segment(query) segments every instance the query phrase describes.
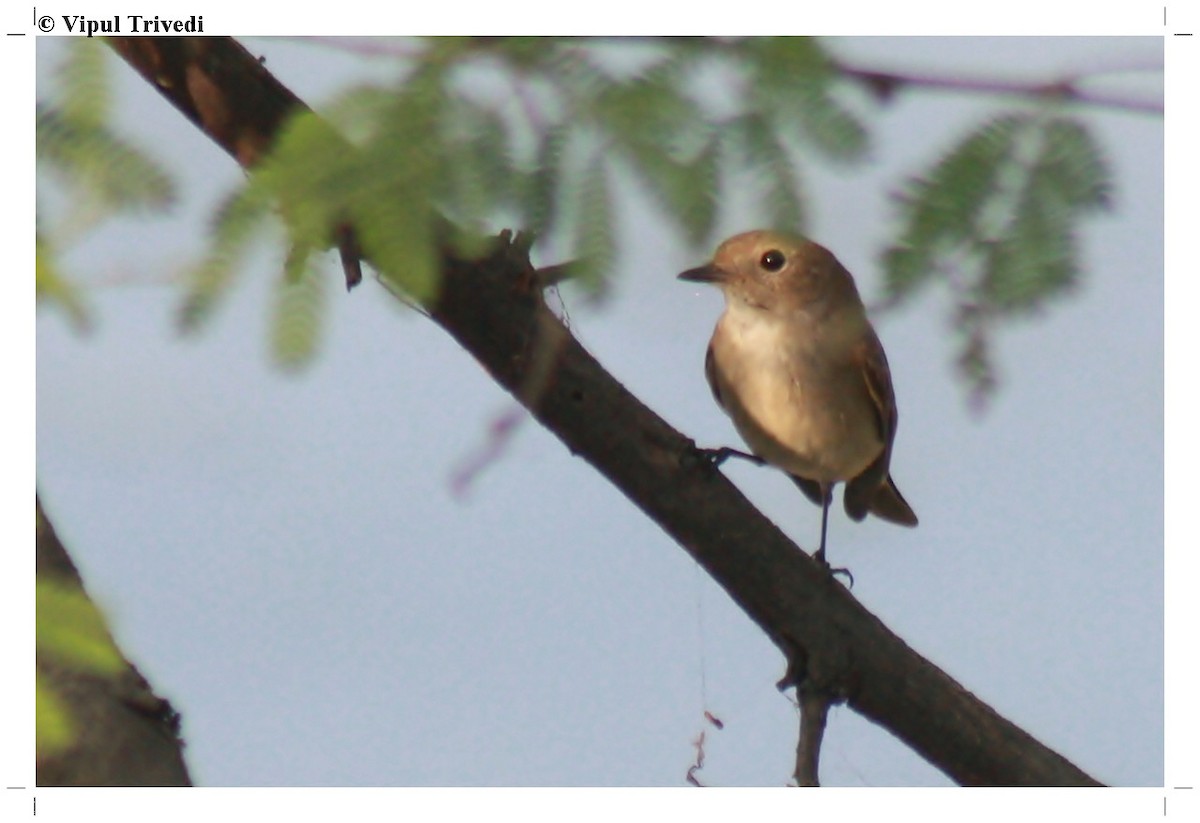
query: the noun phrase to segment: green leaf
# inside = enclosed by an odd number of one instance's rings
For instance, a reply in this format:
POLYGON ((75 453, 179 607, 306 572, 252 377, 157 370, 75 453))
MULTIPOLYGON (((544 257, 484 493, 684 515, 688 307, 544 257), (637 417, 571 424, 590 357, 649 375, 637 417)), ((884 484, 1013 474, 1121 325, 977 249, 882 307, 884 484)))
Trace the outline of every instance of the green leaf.
POLYGON ((1071 220, 1066 212, 1032 198, 1024 198, 1008 230, 1001 239, 987 247, 986 264, 981 285, 988 302, 1003 312, 1035 308, 1052 295, 1070 288, 1077 282, 1078 269, 1075 260, 1076 251, 1072 236, 1071 220))
POLYGON ((848 161, 860 159, 868 148, 867 131, 855 116, 838 102, 835 96, 835 88, 840 79, 828 55, 815 39, 802 37, 772 37, 745 40, 738 50, 748 61, 749 77, 747 83, 751 106, 749 113, 760 115, 773 123, 773 128, 787 132, 789 124, 796 124, 806 142, 830 159, 848 161))
POLYGON ((394 90, 372 85, 362 85, 350 88, 322 109, 321 113, 329 121, 338 125, 339 132, 351 144, 360 148, 378 135, 383 126, 383 114, 389 107, 396 94, 394 90))
POLYGON ((709 239, 716 218, 718 142, 714 139, 690 162, 676 161, 666 154, 635 145, 629 146, 625 156, 631 161, 635 170, 662 207, 665 216, 674 221, 686 235, 690 243, 697 244, 709 239))
POLYGON ((520 193, 520 206, 528 221, 529 228, 536 236, 543 236, 551 231, 561 209, 562 199, 560 189, 564 154, 570 131, 564 126, 552 126, 540 135, 534 170, 526 177, 520 193))
POLYGON ((1080 215, 1110 206, 1111 184, 1108 168, 1089 132, 1079 123, 1061 118, 1033 120, 1027 124, 1021 175, 1012 190, 1013 205, 1006 229, 987 247, 986 266, 982 284, 984 293, 997 310, 1005 312, 1036 308, 1048 298, 1073 287, 1078 279, 1077 251, 1074 237, 1080 215))
POLYGON ((315 250, 310 247, 294 247, 287 257, 284 274, 275 291, 271 333, 272 354, 277 366, 288 371, 297 371, 311 364, 319 345, 327 301, 326 277, 314 263, 315 250))
POLYGON ((49 242, 40 234, 36 234, 35 239, 36 292, 38 305, 50 305, 62 310, 75 331, 80 333, 88 331, 91 327, 91 315, 85 303, 81 289, 70 281, 60 269, 57 258, 49 242))
POLYGON ((683 148, 688 137, 705 131, 703 112, 681 89, 681 74, 678 64, 667 61, 625 82, 608 84, 598 95, 591 109, 591 116, 617 146, 652 146, 664 152, 683 148))
POLYGON ((515 67, 522 70, 534 70, 552 63, 559 57, 561 39, 550 37, 516 36, 492 38, 490 51, 505 59, 515 67))
POLYGON ((583 53, 568 40, 568 45, 552 48, 544 63, 544 74, 560 89, 566 105, 578 112, 585 112, 594 105, 594 101, 612 82, 607 76, 589 61, 587 55, 583 53))
POLYGON ((899 199, 903 224, 899 242, 885 253, 885 289, 891 302, 906 299, 935 276, 938 257, 952 250, 969 251, 983 234, 980 223, 988 206, 993 205, 1000 192, 1001 177, 1006 165, 1012 162, 1017 134, 1027 123, 1026 116, 1010 115, 995 119, 969 135, 936 164, 928 175, 912 179, 899 199))
POLYGON ((37 108, 35 123, 38 162, 49 165, 67 185, 71 186, 79 195, 105 211, 162 209, 170 205, 175 197, 174 185, 170 177, 151 159, 98 124, 73 119, 62 112, 40 103, 37 108))
POLYGON ((385 281, 418 303, 427 305, 437 296, 440 270, 434 242, 432 216, 427 207, 427 203, 377 199, 370 202, 359 202, 351 211, 363 247, 385 281))
POLYGON ((834 99, 826 88, 813 88, 802 86, 796 91, 802 102, 798 114, 805 138, 828 158, 846 162, 860 160, 869 149, 868 131, 857 118, 834 99))
POLYGON ((681 224, 694 244, 708 240, 711 236, 717 217, 720 151, 720 143, 714 137, 707 146, 692 162, 679 166, 680 178, 674 188, 668 192, 674 201, 674 208, 681 224))
POLYGON ((40 672, 35 679, 35 739, 36 755, 39 760, 67 749, 75 738, 75 729, 66 706, 40 672))
POLYGON ((1082 123, 1064 118, 1057 118, 1044 124, 1042 130, 1044 139, 1042 152, 1033 165, 1031 183, 1031 196, 1049 203, 1061 203, 1064 208, 1082 212, 1105 209, 1111 206, 1112 187, 1111 173, 1099 147, 1091 134, 1082 123))
POLYGON ((344 212, 352 191, 347 182, 357 178, 354 166, 356 155, 344 139, 325 121, 314 113, 305 110, 290 119, 271 153, 263 161, 255 172, 256 183, 274 199, 292 237, 300 242, 322 246, 332 242, 334 225, 344 212))
POLYGON ((885 250, 883 257, 885 300, 891 304, 898 302, 913 293, 925 282, 934 278, 936 272, 935 253, 933 248, 926 244, 920 245, 895 245, 885 250))
POLYGON ((464 100, 457 100, 445 116, 445 132, 440 142, 445 158, 443 164, 444 172, 435 182, 438 200, 447 216, 469 225, 477 224, 496 215, 502 206, 516 199, 516 179, 507 127, 503 118, 495 112, 464 100))
POLYGON ((959 351, 956 361, 958 372, 967 384, 971 403, 978 412, 999 383, 989 344, 990 330, 990 317, 987 312, 972 306, 960 306, 956 314, 954 329, 959 339, 959 351))
POLYGON ((668 59, 655 64, 629 80, 610 84, 599 93, 590 111, 591 119, 603 133, 611 147, 627 161, 660 204, 665 215, 674 220, 693 244, 706 240, 716 219, 717 154, 702 112, 697 103, 683 92, 684 66, 678 59, 668 59))
POLYGON ((832 64, 828 56, 817 40, 812 37, 775 37, 749 38, 737 42, 735 51, 748 63, 753 81, 752 94, 761 95, 767 100, 774 101, 778 98, 787 99, 799 83, 824 85, 832 75, 832 64))
POLYGON ((57 74, 59 97, 59 108, 63 117, 81 127, 103 128, 111 109, 111 93, 108 61, 112 58, 108 49, 99 38, 73 39, 57 74))
POLYGON ((426 303, 436 297, 440 270, 434 234, 436 195, 443 187, 449 160, 439 138, 443 128, 442 121, 448 102, 438 72, 419 72, 381 114, 381 131, 364 146, 351 189, 353 196, 347 208, 365 252, 391 287, 401 290, 419 303, 426 303))
POLYGON ((260 235, 269 214, 269 193, 252 178, 250 182, 226 198, 216 213, 211 231, 208 251, 203 260, 185 274, 185 294, 178 313, 179 329, 186 333, 198 330, 210 317, 218 302, 229 290, 253 240, 260 235))
POLYGON ((123 669, 124 661, 108 632, 103 616, 80 587, 38 578, 35 584, 37 646, 40 654, 46 654, 82 670, 111 675, 123 669))
POLYGON ((803 204, 802 187, 798 172, 788 150, 771 124, 759 114, 746 114, 733 119, 719 132, 728 147, 739 159, 742 166, 752 173, 764 189, 764 207, 770 227, 789 232, 803 232, 806 222, 806 211, 803 204))
POLYGON ((575 219, 575 247, 578 264, 575 270, 580 284, 595 294, 602 294, 605 282, 605 277, 611 269, 615 250, 612 201, 604 158, 598 154, 589 165, 578 193, 577 213, 575 219))
POLYGON ((1038 308, 1076 284, 1080 273, 1075 238, 1082 216, 1109 206, 1112 187, 1107 167, 1089 132, 1078 122, 1036 112, 997 117, 964 139, 924 177, 912 181, 900 201, 904 225, 900 241, 884 254, 887 290, 892 302, 906 299, 942 272, 954 272, 951 291, 956 301, 956 326, 963 338, 958 364, 978 402, 995 385, 988 348, 989 319, 1038 308))

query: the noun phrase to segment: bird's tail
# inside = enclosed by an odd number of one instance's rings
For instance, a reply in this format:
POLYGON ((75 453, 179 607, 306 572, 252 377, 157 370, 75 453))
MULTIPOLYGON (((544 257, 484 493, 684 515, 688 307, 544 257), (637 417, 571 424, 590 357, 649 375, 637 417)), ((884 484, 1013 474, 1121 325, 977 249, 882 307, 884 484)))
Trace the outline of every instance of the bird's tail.
POLYGON ((889 474, 885 481, 879 488, 870 504, 869 509, 872 514, 890 522, 905 526, 914 527, 918 525, 918 518, 912 509, 903 497, 889 474))

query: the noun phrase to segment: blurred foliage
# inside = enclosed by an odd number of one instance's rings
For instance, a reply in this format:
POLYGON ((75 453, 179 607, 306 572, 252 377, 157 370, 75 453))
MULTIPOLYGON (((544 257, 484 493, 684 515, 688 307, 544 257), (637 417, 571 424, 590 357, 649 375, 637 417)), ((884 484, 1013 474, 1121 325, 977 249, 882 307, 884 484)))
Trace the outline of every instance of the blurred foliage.
MULTIPOLYGON (((529 230, 573 259, 572 279, 593 295, 604 294, 616 256, 619 172, 639 180, 678 232, 697 249, 713 244, 722 188, 749 173, 762 185, 765 222, 794 229, 804 221, 799 155, 803 149, 839 161, 863 156, 867 132, 839 100, 850 91, 815 41, 794 38, 768 42, 701 39, 613 41, 545 38, 443 38, 417 42, 417 53, 398 58, 406 70, 394 86, 360 86, 346 90, 318 113, 299 114, 287 125, 272 154, 253 174, 214 224, 210 255, 192 271, 182 317, 186 329, 200 326, 241 269, 246 241, 264 226, 258 219, 273 207, 286 226, 291 242, 311 252, 333 246, 343 225, 353 225, 364 254, 390 289, 424 305, 437 296, 439 244, 447 241, 441 226, 454 225, 465 238, 512 227, 529 230), (717 114, 696 78, 716 64, 733 84, 756 90, 731 113, 717 114)), ((284 276, 280 281, 272 338, 277 361, 298 368, 317 350, 323 303, 314 280, 284 276)))
POLYGON ((82 289, 59 265, 63 252, 82 234, 103 220, 124 213, 143 214, 170 206, 176 195, 171 177, 141 151, 111 131, 107 123, 111 112, 109 66, 112 56, 99 39, 81 39, 73 43, 57 72, 53 102, 38 101, 35 120, 38 171, 46 170, 64 191, 67 207, 53 226, 44 225, 41 208, 36 243, 36 291, 39 304, 61 309, 78 332, 90 328, 90 315, 82 289))
MULTIPOLYGON (((46 658, 79 671, 86 671, 105 676, 114 676, 122 670, 125 662, 108 632, 103 616, 77 583, 39 578, 36 583, 36 646, 39 659, 46 658)), ((36 682, 36 747, 40 758, 69 745, 74 735, 72 721, 64 704, 45 679, 39 676, 36 682)))
MULTIPOLYGON (((803 231, 807 220, 806 165, 860 162, 871 148, 862 118, 885 100, 840 70, 820 41, 808 38, 460 38, 395 41, 399 80, 347 89, 316 114, 298 115, 286 127, 273 152, 214 216, 209 253, 188 272, 181 316, 183 329, 201 329, 237 278, 253 242, 281 219, 291 248, 277 287, 271 341, 277 363, 302 368, 318 349, 326 302, 315 264, 347 226, 353 226, 363 251, 387 287, 421 305, 437 296, 439 246, 450 223, 465 237, 510 228, 526 229, 569 259, 575 280, 592 294, 603 294, 615 257, 622 180, 631 176, 651 195, 674 230, 696 248, 710 248, 730 192, 749 193, 758 211, 731 221, 803 231)), ((950 285, 961 367, 976 394, 993 385, 986 339, 996 319, 1043 305, 1079 278, 1074 235, 1083 216, 1108 203, 1109 175, 1086 126, 1032 103, 986 122, 908 184, 899 199, 899 235, 885 254, 887 296, 897 305, 936 281, 950 285)), ((59 104, 39 111, 39 158, 64 171, 85 170, 77 184, 98 190, 101 201, 125 208, 170 194, 163 177, 102 130, 107 88, 91 54, 71 58, 59 76, 59 104), (103 173, 120 167, 120 187, 103 173)), ((80 301, 64 300, 53 276, 43 292, 75 315, 80 301)))
POLYGON ((74 329, 78 332, 88 331, 91 326, 91 318, 80 289, 64 274, 58 263, 55 251, 39 232, 35 238, 35 269, 36 295, 38 304, 54 306, 63 312, 74 329))
POLYGON ((965 137, 925 175, 912 179, 898 199, 902 227, 899 238, 884 254, 886 292, 892 304, 907 300, 935 281, 948 283, 954 300, 955 328, 962 341, 958 358, 959 368, 976 400, 982 400, 995 386, 994 370, 989 356, 988 335, 997 318, 1037 309, 1077 284, 1079 277, 1075 232, 1081 217, 1110 206, 1111 178, 1098 146, 1082 124, 1043 112, 1000 115, 965 137))
POLYGON ((319 341, 317 335, 327 298, 328 275, 313 263, 315 249, 294 247, 285 264, 284 279, 275 292, 272 320, 271 350, 276 362, 284 369, 301 368, 312 360, 319 341))

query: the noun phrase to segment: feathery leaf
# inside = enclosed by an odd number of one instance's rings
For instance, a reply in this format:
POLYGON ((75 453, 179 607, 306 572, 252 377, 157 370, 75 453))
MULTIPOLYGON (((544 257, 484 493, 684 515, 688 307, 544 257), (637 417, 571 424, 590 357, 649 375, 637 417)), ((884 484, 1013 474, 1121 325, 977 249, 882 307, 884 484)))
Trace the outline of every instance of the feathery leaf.
POLYGON ((615 244, 611 195, 603 155, 597 155, 591 162, 585 174, 578 193, 577 211, 575 217, 575 249, 578 262, 576 269, 579 283, 595 294, 601 294, 605 286, 605 276, 610 270, 613 260, 615 244))

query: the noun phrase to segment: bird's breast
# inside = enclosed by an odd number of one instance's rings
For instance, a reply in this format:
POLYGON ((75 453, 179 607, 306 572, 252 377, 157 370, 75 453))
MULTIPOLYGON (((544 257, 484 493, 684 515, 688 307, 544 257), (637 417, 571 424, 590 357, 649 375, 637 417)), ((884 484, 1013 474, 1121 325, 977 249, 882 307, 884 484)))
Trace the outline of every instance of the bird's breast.
POLYGON ((868 394, 862 369, 852 361, 850 347, 817 333, 799 318, 790 322, 745 310, 724 313, 711 340, 712 358, 711 379, 725 409, 743 439, 757 455, 788 472, 821 482, 838 482, 857 476, 876 458, 883 447, 877 415, 868 394))

